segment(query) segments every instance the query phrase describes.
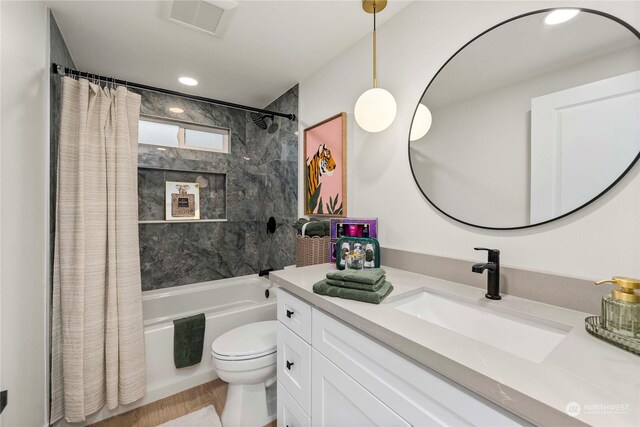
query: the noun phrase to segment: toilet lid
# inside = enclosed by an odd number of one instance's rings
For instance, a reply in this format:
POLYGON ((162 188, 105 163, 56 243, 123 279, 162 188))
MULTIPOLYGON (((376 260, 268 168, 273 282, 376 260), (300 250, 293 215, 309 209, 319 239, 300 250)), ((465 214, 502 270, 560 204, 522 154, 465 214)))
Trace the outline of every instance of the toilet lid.
POLYGON ((265 321, 253 323, 241 326, 231 330, 218 337, 212 344, 212 355, 227 359, 231 358, 238 360, 259 357, 276 352, 277 340, 277 321, 265 321))

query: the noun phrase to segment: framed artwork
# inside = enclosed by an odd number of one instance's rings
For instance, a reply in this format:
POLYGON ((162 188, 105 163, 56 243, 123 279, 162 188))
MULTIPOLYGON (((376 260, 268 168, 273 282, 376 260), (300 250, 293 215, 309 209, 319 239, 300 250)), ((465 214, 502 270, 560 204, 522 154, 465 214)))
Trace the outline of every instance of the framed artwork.
POLYGON ((304 130, 305 183, 304 188, 304 197, 305 215, 339 217, 345 217, 347 204, 346 179, 346 113, 342 112, 304 130))
POLYGON ((199 183, 165 181, 165 194, 166 220, 173 220, 175 221, 200 219, 199 194, 199 183))

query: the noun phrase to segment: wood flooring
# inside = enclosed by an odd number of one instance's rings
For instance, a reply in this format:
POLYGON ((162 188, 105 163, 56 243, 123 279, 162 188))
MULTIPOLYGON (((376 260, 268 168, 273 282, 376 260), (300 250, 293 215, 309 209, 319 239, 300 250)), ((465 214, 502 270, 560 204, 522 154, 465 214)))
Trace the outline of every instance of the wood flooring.
MULTIPOLYGON (((155 427, 161 424, 208 406, 213 405, 219 416, 222 412, 227 394, 227 384, 220 379, 216 380, 171 396, 163 399, 96 423, 91 427, 155 427)), ((274 421, 265 427, 276 427, 276 421, 274 421)))

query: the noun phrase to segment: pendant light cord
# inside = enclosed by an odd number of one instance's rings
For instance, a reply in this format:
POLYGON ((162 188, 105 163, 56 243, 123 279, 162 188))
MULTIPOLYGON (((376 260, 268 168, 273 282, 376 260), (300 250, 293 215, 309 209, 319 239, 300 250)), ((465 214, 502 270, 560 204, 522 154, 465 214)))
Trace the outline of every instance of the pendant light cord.
POLYGON ((377 52, 376 45, 376 4, 374 0, 373 5, 373 19, 374 23, 373 28, 373 88, 377 88, 377 59, 376 54, 377 56, 376 50, 377 52))

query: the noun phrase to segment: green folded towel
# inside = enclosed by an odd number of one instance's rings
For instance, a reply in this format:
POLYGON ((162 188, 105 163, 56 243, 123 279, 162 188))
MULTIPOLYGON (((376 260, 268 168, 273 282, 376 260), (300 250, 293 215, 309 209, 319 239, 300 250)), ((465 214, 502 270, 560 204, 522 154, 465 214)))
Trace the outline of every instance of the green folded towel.
POLYGON ((357 289, 366 291, 370 291, 374 292, 379 290, 385 283, 385 275, 380 280, 373 285, 363 283, 347 281, 343 281, 331 279, 326 279, 328 285, 341 287, 346 288, 357 289))
POLYGON ((380 304, 383 299, 392 292, 393 287, 390 283, 385 281, 383 286, 376 292, 355 289, 345 288, 331 285, 327 283, 327 279, 323 279, 323 280, 313 285, 313 291, 317 294, 354 300, 376 304, 380 304))
POLYGON ((294 228, 298 231, 298 234, 302 234, 303 227, 305 224, 309 224, 304 228, 304 236, 308 236, 312 237, 316 236, 321 237, 325 237, 330 235, 330 221, 324 221, 314 218, 308 220, 305 218, 301 218, 294 224, 294 228))
POLYGON ((354 270, 349 269, 343 270, 332 271, 326 274, 327 279, 336 280, 346 282, 353 282, 371 285, 375 285, 379 280, 385 276, 385 270, 381 268, 374 268, 370 269, 354 270))
POLYGON ((205 326, 206 319, 204 314, 199 314, 188 317, 174 320, 174 363, 176 368, 188 367, 200 363, 203 353, 203 349, 205 326))

